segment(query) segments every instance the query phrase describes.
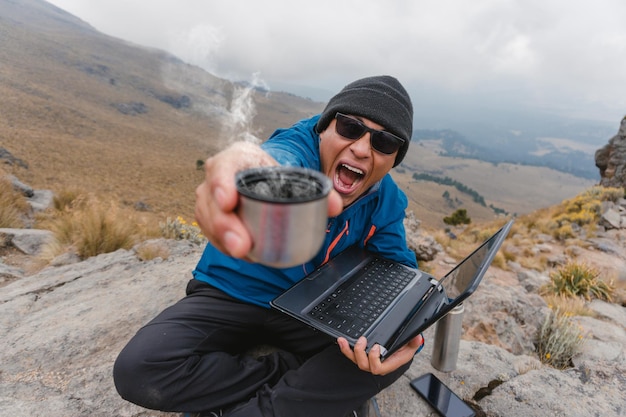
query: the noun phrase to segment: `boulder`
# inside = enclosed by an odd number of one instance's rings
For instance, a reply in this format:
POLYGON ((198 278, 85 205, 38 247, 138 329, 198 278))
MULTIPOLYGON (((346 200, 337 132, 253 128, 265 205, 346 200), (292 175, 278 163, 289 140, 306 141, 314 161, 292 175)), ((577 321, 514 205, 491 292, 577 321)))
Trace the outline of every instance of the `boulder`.
POLYGON ((25 254, 30 255, 37 255, 46 243, 50 242, 54 237, 53 233, 47 230, 35 229, 0 228, 0 238, 9 243, 25 254))
POLYGON ((419 219, 416 218, 414 212, 410 211, 405 215, 404 224, 407 236, 407 243, 409 248, 415 252, 418 261, 431 261, 435 258, 437 254, 443 251, 443 249, 439 243, 431 236, 422 233, 420 227, 421 223, 419 219))
POLYGON ((626 117, 624 117, 620 123, 620 127, 617 134, 610 139, 607 145, 596 151, 595 156, 595 165, 599 168, 601 178, 600 185, 607 187, 617 187, 626 188, 626 117))

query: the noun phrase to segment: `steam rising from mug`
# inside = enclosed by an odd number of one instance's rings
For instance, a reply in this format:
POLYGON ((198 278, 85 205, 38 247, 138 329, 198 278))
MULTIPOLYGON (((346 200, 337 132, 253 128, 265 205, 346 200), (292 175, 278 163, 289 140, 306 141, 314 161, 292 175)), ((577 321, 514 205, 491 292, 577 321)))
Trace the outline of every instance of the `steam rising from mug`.
POLYGON ((248 169, 240 172, 236 176, 236 185, 240 195, 239 214, 253 239, 253 247, 248 257, 259 263, 280 268, 287 268, 307 262, 317 254, 324 241, 328 215, 328 196, 332 185, 329 178, 320 172, 304 168, 294 167, 273 166, 248 169))

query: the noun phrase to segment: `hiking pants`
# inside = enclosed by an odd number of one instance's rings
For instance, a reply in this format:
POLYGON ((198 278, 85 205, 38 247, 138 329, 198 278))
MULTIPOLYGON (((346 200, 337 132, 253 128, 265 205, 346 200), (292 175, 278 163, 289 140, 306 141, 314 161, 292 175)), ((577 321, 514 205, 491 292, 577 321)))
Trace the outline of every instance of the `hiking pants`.
POLYGON ((115 363, 113 374, 117 390, 124 399, 147 408, 179 412, 202 412, 230 410, 227 416, 264 417, 302 417, 309 416, 342 417, 391 384, 409 368, 409 363, 388 375, 378 376, 362 371, 342 354, 334 339, 307 326, 281 313, 238 301, 206 283, 193 279, 187 285, 187 296, 161 313, 136 333, 119 355, 115 363), (257 358, 246 354, 252 347, 268 344, 277 348, 274 352, 257 358))

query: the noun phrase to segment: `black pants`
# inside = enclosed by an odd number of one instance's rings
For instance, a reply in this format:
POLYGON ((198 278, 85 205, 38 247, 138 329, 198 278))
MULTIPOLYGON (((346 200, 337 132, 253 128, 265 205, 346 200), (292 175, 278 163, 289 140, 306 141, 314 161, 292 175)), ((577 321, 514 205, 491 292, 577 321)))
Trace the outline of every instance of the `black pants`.
POLYGON ((116 388, 123 398, 144 407, 166 411, 201 412, 236 407, 228 416, 255 417, 343 416, 392 383, 408 369, 409 364, 386 376, 376 376, 360 370, 341 353, 334 340, 280 313, 237 301, 218 290, 200 281, 190 280, 187 289, 187 296, 164 311, 136 333, 120 354, 115 363, 113 372, 116 388), (260 344, 269 344, 278 348, 274 353, 257 358, 246 355, 245 351, 260 344))

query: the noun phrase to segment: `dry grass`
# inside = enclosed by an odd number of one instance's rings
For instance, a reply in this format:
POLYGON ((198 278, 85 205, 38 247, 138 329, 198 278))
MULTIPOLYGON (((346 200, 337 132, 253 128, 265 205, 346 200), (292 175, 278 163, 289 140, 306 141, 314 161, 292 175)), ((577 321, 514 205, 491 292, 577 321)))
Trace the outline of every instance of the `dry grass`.
POLYGON ((139 259, 143 261, 147 261, 159 258, 165 260, 170 256, 170 252, 167 246, 161 242, 157 241, 147 241, 140 244, 136 247, 136 253, 139 259))
POLYGON ((152 215, 138 212, 116 201, 105 201, 93 194, 82 193, 75 189, 61 191, 55 198, 53 207, 37 216, 37 227, 52 231, 56 238, 43 249, 41 259, 50 261, 61 254, 69 252, 74 253, 83 259, 121 249, 129 249, 137 245, 136 250, 137 256, 142 260, 149 260, 157 258, 165 259, 169 258, 169 249, 162 242, 154 241, 153 238, 185 239, 197 244, 204 244, 206 240, 195 223, 189 224, 180 216, 173 220, 168 218, 165 222, 155 222, 152 215))
POLYGON ((14 190, 12 185, 7 179, 0 177, 0 228, 18 228, 23 227, 24 224, 22 218, 27 214, 29 207, 25 199, 22 194, 14 190))
POLYGON ((614 287, 613 296, 614 302, 622 306, 622 307, 626 307, 626 280, 621 280, 616 282, 614 287))
POLYGON ((137 243, 146 239, 159 236, 158 228, 152 223, 146 222, 133 210, 126 208, 115 202, 105 203, 93 195, 77 195, 72 201, 63 200, 64 204, 59 204, 60 209, 52 209, 38 217, 38 227, 52 231, 56 240, 44 251, 49 258, 67 251, 72 251, 83 259, 103 253, 107 253, 120 249, 129 249, 137 243))
MULTIPOLYGON (((454 233, 454 238, 445 230, 438 230, 433 232, 433 236, 437 242, 445 248, 447 254, 457 260, 463 259, 465 257, 480 244, 486 240, 505 224, 505 219, 500 220, 488 223, 476 224, 471 224, 466 227, 459 227, 451 229, 454 233)), ((517 260, 518 256, 515 252, 508 250, 505 245, 496 255, 491 265, 505 270, 508 269, 507 262, 517 260)), ((510 239, 515 234, 516 224, 514 224, 507 238, 510 239)))
POLYGON ((585 299, 581 297, 573 297, 560 294, 545 294, 543 297, 550 309, 562 312, 562 314, 569 316, 588 316, 595 317, 596 315, 593 310, 592 310, 587 307, 587 303, 585 299))

